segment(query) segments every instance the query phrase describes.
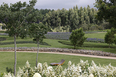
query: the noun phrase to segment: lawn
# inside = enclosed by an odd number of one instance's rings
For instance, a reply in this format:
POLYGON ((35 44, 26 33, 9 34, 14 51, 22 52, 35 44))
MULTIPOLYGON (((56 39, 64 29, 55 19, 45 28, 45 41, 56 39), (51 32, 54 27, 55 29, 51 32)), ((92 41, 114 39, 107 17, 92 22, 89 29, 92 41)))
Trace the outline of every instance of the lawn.
MULTIPOLYGON (((38 61, 42 63, 47 62, 49 65, 52 62, 58 62, 62 59, 65 59, 66 61, 64 65, 63 66, 65 69, 67 66, 68 61, 70 61, 70 59, 73 63, 77 63, 81 60, 79 59, 85 60, 89 60, 90 63, 93 59, 94 60, 96 64, 100 64, 99 63, 103 65, 104 64, 106 65, 110 63, 114 66, 116 66, 116 61, 114 60, 106 59, 92 58, 88 57, 72 56, 67 55, 51 54, 39 53, 38 61)), ((111 46, 111 48, 109 48, 109 45, 105 43, 101 43, 89 42, 84 42, 84 45, 81 47, 77 47, 77 49, 81 49, 94 50, 98 50, 106 52, 116 53, 115 51, 116 49, 116 45, 111 46)), ((44 47, 61 48, 73 48, 73 47, 70 42, 69 40, 65 40, 53 39, 44 39, 43 41, 44 43, 40 45, 40 47, 44 47)), ((13 68, 14 62, 14 53, 12 52, 0 52, 0 73, 5 71, 5 69, 6 67, 13 68)), ((18 68, 18 67, 22 67, 24 66, 26 61, 28 60, 33 68, 35 65, 36 53, 17 52, 17 70, 18 68)), ((17 38, 17 47, 37 47, 37 44, 31 40, 33 39, 28 37, 24 39, 17 38)), ((2 41, 0 41, 0 47, 14 47, 13 38, 13 37, 6 36, 4 35, 0 35, 0 37, 4 37, 8 40, 2 41)), ((92 33, 90 34, 86 34, 85 36, 89 38, 99 38, 104 39, 105 33, 92 33)))
MULTIPOLYGON (((38 61, 41 63, 47 62, 49 66, 50 64, 50 63, 54 62, 58 62, 62 59, 66 60, 65 61, 65 64, 64 62, 63 68, 66 68, 67 66, 68 61, 73 61, 71 62, 75 64, 79 63, 80 59, 85 60, 83 61, 88 60, 90 64, 92 60, 97 64, 106 65, 108 65, 110 63, 114 66, 116 66, 116 60, 110 59, 104 59, 94 58, 88 57, 74 56, 69 55, 55 54, 43 53, 39 53, 38 61)), ((13 68, 14 66, 14 53, 12 52, 0 52, 0 73, 2 73, 6 71, 6 67, 13 68)), ((17 52, 17 71, 19 66, 20 67, 22 68, 25 64, 27 60, 30 62, 31 66, 32 67, 34 68, 36 60, 36 53, 26 52, 17 52)), ((54 68, 56 67, 55 65, 54 68)))
POLYGON ((85 34, 86 37, 91 38, 95 38, 104 39, 106 32, 99 32, 95 33, 91 33, 85 34))
MULTIPOLYGON (((116 49, 116 45, 111 46, 111 48, 109 48, 109 45, 105 43, 101 43, 89 42, 84 42, 84 45, 81 47, 77 47, 77 49, 83 49, 94 50, 98 50, 106 52, 116 53, 115 51, 116 49)), ((65 40, 53 39, 45 39, 43 40, 44 44, 41 44, 40 47, 45 47, 60 48, 73 48, 73 46, 71 45, 69 40, 65 40)), ((37 44, 33 42, 32 38, 26 37, 28 38, 23 39, 17 38, 17 47, 37 47, 37 44)), ((4 35, 0 35, 0 37, 4 37, 8 40, 2 41, 0 41, 0 47, 14 47, 14 42, 13 37, 6 36, 4 35)), ((85 34, 86 37, 91 38, 99 38, 103 39, 106 33, 107 32, 99 32, 97 33, 91 33, 85 34)))
MULTIPOLYGON (((107 52, 115 53, 116 55, 116 45, 112 45, 109 49, 109 45, 105 43, 100 43, 88 42, 84 42, 84 45, 81 47, 77 47, 77 49, 82 49, 91 50, 95 50, 107 52)), ((65 45, 67 45, 71 47, 72 49, 73 47, 69 40, 59 40, 61 41, 57 41, 65 45)))

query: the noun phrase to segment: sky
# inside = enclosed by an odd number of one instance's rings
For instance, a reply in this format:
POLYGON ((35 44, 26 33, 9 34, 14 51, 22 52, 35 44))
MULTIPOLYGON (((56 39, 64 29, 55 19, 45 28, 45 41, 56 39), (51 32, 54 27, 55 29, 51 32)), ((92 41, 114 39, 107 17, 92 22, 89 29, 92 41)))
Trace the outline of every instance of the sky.
MULTIPOLYGON (((62 9, 63 8, 68 9, 72 8, 77 5, 79 9, 82 5, 82 7, 87 7, 88 4, 90 7, 91 8, 95 8, 93 4, 95 3, 95 0, 38 0, 35 6, 36 9, 55 9, 53 10, 62 9)), ((11 2, 13 4, 19 1, 24 2, 30 3, 29 2, 29 0, 0 0, 0 6, 3 2, 9 4, 9 6, 11 2)))

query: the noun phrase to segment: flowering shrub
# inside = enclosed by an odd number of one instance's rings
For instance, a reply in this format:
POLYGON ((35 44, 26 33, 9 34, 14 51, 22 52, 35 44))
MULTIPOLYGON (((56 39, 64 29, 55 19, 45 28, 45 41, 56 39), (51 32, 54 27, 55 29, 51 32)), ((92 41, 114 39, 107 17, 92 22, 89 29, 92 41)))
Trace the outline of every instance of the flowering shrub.
POLYGON ((47 32, 49 33, 45 34, 45 37, 48 39, 54 39, 67 40, 69 39, 71 33, 69 32, 47 32))
POLYGON ((87 38, 86 41, 89 42, 98 42, 105 43, 104 39, 92 38, 87 38))
MULTIPOLYGON (((97 66, 94 62, 93 60, 90 65, 88 62, 89 61, 85 61, 81 60, 79 61, 81 62, 75 65, 74 63, 73 65, 71 61, 68 62, 68 67, 64 69, 63 70, 62 66, 58 65, 54 70, 52 66, 47 66, 49 65, 45 62, 44 64, 40 63, 38 63, 37 67, 33 68, 31 68, 29 63, 27 60, 25 67, 21 68, 23 69, 19 68, 19 72, 18 70, 17 75, 16 77, 116 77, 116 67, 111 66, 111 64, 110 64, 106 66, 100 66, 102 65, 97 66)), ((13 74, 9 73, 8 74, 4 73, 3 77, 14 77, 13 74)))

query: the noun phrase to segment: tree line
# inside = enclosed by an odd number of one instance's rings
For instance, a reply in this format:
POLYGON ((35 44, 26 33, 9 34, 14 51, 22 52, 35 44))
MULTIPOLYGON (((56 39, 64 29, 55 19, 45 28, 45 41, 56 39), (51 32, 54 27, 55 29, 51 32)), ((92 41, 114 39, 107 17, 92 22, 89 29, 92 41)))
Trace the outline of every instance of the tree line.
POLYGON ((75 7, 69 9, 69 10, 64 9, 64 8, 60 10, 60 9, 52 11, 50 11, 44 15, 41 21, 45 24, 47 23, 49 26, 51 30, 52 31, 61 32, 65 32, 63 31, 67 32, 71 32, 71 31, 81 27, 81 29, 82 27, 84 31, 93 30, 101 30, 110 28, 112 27, 108 25, 110 24, 104 20, 102 20, 100 21, 95 18, 96 13, 97 15, 98 10, 93 8, 90 8, 89 4, 88 6, 83 8, 83 7, 78 8, 77 4, 76 6, 73 6, 75 7))
MULTIPOLYGON (((48 26, 49 27, 49 31, 58 32, 71 32, 71 31, 81 27, 81 29, 82 27, 84 31, 93 30, 100 30, 109 29, 113 26, 110 24, 108 24, 110 23, 104 20, 100 20, 96 19, 95 15, 96 16, 98 12, 98 10, 97 9, 91 8, 90 8, 89 4, 88 6, 83 8, 83 7, 78 8, 77 4, 76 6, 73 6, 75 7, 68 9, 70 10, 64 9, 66 8, 56 10, 52 9, 33 9, 33 11, 31 11, 31 13, 30 17, 37 16, 37 17, 36 21, 35 19, 33 19, 34 21, 35 23, 35 20, 37 24, 38 23, 42 22, 43 24, 48 26)), ((32 23, 33 21, 29 21, 28 23, 30 22, 32 23)))

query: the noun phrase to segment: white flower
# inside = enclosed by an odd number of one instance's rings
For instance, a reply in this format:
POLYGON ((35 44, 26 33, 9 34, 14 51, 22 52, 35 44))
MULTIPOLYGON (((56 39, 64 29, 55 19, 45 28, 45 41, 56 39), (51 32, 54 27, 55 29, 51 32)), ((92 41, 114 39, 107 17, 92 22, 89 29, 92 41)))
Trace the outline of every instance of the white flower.
POLYGON ((48 69, 46 70, 52 71, 54 69, 52 68, 54 67, 50 66, 46 68, 48 69))
POLYGON ((28 67, 29 69, 30 65, 28 61, 26 63, 26 67, 28 67))
POLYGON ((93 77, 95 76, 91 73, 88 77, 93 77))
POLYGON ((43 70, 46 70, 48 66, 47 62, 46 61, 43 65, 43 70))
POLYGON ((42 76, 38 73, 36 73, 32 76, 35 77, 40 77, 42 76))
POLYGON ((70 67, 72 63, 70 60, 68 63, 68 67, 70 67))
POLYGON ((62 71, 61 76, 63 76, 67 73, 65 71, 62 71))
POLYGON ((96 70, 93 66, 89 66, 91 67, 88 67, 89 73, 95 73, 96 71, 96 70))
POLYGON ((21 76, 24 72, 19 66, 19 71, 17 72, 17 76, 15 77, 21 77, 21 76))
POLYGON ((23 74, 23 70, 19 67, 19 71, 16 73, 20 74, 23 74))
POLYGON ((41 73, 43 68, 42 67, 42 63, 38 63, 37 67, 34 69, 36 69, 41 73))
POLYGON ((3 76, 4 77, 15 77, 10 73, 6 74, 5 72, 3 76))
POLYGON ((77 70, 78 72, 82 72, 81 68, 78 64, 77 66, 77 70))
MULTIPOLYGON (((85 62, 82 60, 79 61, 81 62, 76 65, 71 63, 71 61, 69 61, 68 66, 68 68, 63 69, 61 65, 58 65, 55 70, 52 66, 48 66, 47 63, 44 63, 43 65, 40 63, 38 63, 38 66, 34 69, 31 68, 29 63, 27 60, 26 65, 26 66, 21 69, 20 67, 18 73, 17 71, 17 76, 15 77, 22 77, 20 76, 27 77, 29 76, 30 73, 32 75, 34 72, 35 74, 31 77, 40 77, 44 76, 49 77, 58 77, 56 76, 61 77, 67 77, 65 76, 70 77, 68 76, 73 77, 95 77, 93 76, 98 77, 111 77, 109 76, 115 77, 116 75, 116 67, 111 66, 111 64, 110 64, 106 66, 105 65, 103 66, 99 65, 98 67, 94 62, 93 60, 92 63, 89 65, 88 61, 85 61, 85 62), (35 73, 35 70, 36 72, 40 72, 39 73, 35 73), (84 68, 85 67, 87 68, 84 68)), ((15 76, 11 73, 4 73, 3 77, 13 77, 15 76)))

